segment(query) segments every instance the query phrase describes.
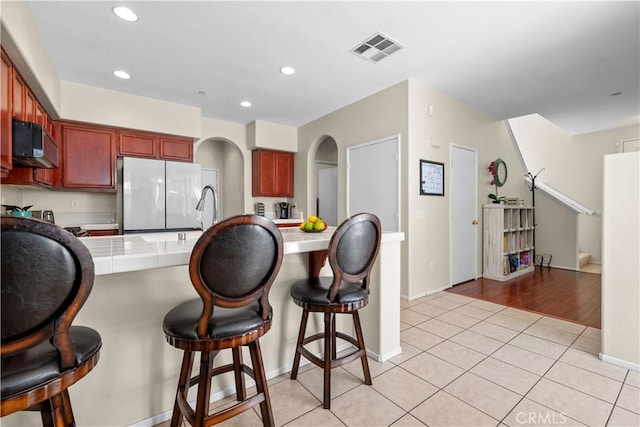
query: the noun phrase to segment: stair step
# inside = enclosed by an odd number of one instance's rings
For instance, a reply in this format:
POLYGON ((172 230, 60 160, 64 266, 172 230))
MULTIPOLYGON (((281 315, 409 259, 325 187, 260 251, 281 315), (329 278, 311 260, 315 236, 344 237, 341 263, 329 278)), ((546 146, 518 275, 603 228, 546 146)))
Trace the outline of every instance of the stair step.
POLYGON ((590 262, 591 256, 589 253, 580 252, 579 255, 579 267, 582 267, 590 262))

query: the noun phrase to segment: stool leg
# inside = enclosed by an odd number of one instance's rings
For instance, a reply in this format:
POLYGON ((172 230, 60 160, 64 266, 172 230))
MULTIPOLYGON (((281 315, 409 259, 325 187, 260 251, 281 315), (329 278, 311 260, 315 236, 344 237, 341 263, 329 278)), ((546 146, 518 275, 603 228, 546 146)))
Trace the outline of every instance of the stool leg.
POLYGON ((55 404, 52 398, 51 398, 42 402, 34 408, 34 410, 39 409, 43 426, 44 427, 56 427, 55 412, 55 404))
POLYGON ((232 350, 233 356, 234 372, 236 387, 236 393, 238 401, 244 401, 246 398, 246 388, 243 376, 243 368, 242 347, 233 347, 232 350))
POLYGON ((297 376, 301 354, 299 350, 303 345, 304 337, 309 314, 308 310, 303 310, 299 333, 297 343, 291 375, 290 379, 295 380, 297 376))
POLYGON ((264 426, 268 426, 270 427, 275 425, 270 399, 265 371, 264 370, 262 355, 258 339, 250 343, 249 346, 255 378, 257 393, 264 395, 264 401, 260 403, 261 414, 264 426))
POLYGON ((365 346, 359 316, 356 310, 353 314, 354 325, 358 344, 359 349, 364 350, 364 354, 361 358, 365 382, 368 385, 372 385, 372 383, 365 346))
POLYGON ((193 362, 193 353, 189 351, 185 351, 183 355, 183 359, 179 379, 171 422, 170 427, 181 427, 183 417, 178 403, 181 398, 181 392, 185 397, 185 401, 189 389, 192 366, 193 362))
POLYGON ((325 312, 324 315, 324 326, 325 330, 324 341, 325 345, 324 352, 324 365, 323 369, 324 373, 324 384, 323 407, 325 409, 330 409, 331 391, 331 387, 330 383, 331 379, 331 356, 333 352, 332 348, 332 344, 335 338, 332 334, 332 323, 333 313, 325 312))
POLYGON ((337 357, 337 349, 336 351, 337 346, 336 333, 337 335, 336 322, 336 317, 337 317, 334 313, 332 316, 332 321, 331 325, 332 329, 331 331, 332 341, 332 360, 335 360, 337 357))
POLYGON ((63 400, 62 405, 62 413, 64 420, 64 426, 74 426, 76 425, 74 416, 68 391, 66 388, 61 394, 62 400, 63 400))
POLYGON ((195 421, 194 426, 197 427, 205 427, 205 420, 209 412, 209 406, 211 383, 211 374, 214 356, 209 352, 201 352, 200 369, 198 383, 198 389, 196 401, 195 421))

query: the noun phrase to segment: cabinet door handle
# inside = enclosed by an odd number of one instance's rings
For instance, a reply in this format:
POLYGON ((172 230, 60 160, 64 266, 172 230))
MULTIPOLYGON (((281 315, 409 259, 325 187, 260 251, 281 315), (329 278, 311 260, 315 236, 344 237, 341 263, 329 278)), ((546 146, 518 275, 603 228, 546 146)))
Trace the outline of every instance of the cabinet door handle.
POLYGON ((472 223, 473 225, 477 225, 478 224, 478 220, 473 220, 472 223))

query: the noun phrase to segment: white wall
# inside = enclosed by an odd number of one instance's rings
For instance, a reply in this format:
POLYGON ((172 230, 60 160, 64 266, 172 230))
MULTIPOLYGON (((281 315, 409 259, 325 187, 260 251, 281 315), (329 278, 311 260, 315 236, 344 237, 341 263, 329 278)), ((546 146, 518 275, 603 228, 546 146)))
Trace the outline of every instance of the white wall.
POLYGON ((602 272, 602 349, 601 356, 604 360, 619 364, 640 371, 640 317, 637 310, 640 305, 640 267, 638 263, 640 256, 640 152, 604 155, 603 265, 602 272))

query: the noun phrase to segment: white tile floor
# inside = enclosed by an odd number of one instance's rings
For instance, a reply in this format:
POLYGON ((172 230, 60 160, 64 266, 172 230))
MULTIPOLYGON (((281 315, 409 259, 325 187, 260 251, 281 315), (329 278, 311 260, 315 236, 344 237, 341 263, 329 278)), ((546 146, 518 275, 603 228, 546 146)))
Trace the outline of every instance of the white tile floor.
MULTIPOLYGON (((600 330, 458 295, 443 292, 409 302, 402 301, 402 354, 384 363, 370 362, 373 386, 364 385, 359 360, 332 372, 332 398, 331 411, 321 408, 322 370, 310 364, 302 368, 297 381, 291 381, 287 374, 270 380, 269 386, 276 424, 282 426, 526 426, 534 425, 565 426, 640 426, 640 373, 599 361, 597 357, 600 339, 600 330)), ((223 424, 260 427, 259 411, 251 410, 223 424)))

